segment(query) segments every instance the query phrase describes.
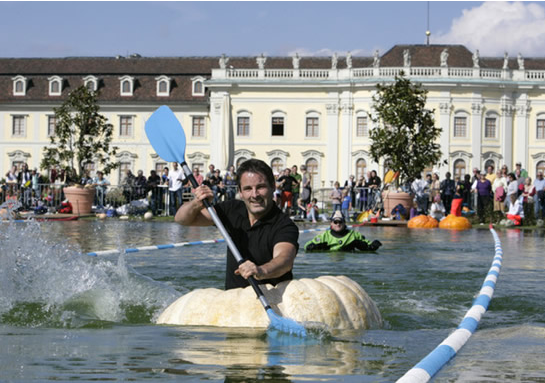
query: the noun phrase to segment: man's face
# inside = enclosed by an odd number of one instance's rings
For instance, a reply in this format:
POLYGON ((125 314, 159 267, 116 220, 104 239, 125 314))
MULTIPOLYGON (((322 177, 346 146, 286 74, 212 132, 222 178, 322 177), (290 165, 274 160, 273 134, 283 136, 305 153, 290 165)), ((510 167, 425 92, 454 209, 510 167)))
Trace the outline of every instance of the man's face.
POLYGON ((338 232, 342 231, 345 227, 345 224, 343 220, 336 218, 331 221, 330 227, 332 231, 338 232))
POLYGON ((273 188, 269 185, 265 176, 262 173, 246 172, 242 174, 240 181, 240 191, 241 197, 246 206, 250 216, 253 216, 256 220, 266 215, 272 206, 273 204, 273 188))
POLYGON ((295 166, 293 166, 291 171, 292 171, 293 174, 296 174, 297 172, 297 167, 295 166))
POLYGON ((539 180, 540 178, 540 181, 543 177, 543 173, 538 173, 537 176, 539 180))
POLYGON ((178 164, 174 162, 173 164, 172 162, 172 166, 174 170, 177 170, 178 166, 178 164))

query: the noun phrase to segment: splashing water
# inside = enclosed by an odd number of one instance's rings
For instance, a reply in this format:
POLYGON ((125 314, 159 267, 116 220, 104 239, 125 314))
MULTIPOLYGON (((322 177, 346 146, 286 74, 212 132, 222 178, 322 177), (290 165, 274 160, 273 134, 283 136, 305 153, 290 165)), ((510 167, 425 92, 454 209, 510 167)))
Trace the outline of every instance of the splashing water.
POLYGON ((52 240, 41 231, 47 230, 47 224, 40 224, 36 222, 21 224, 11 222, 0 224, 0 323, 9 323, 13 325, 35 327, 39 326, 60 327, 101 327, 113 322, 136 323, 150 323, 163 309, 180 295, 174 289, 139 274, 125 263, 125 254, 120 254, 117 264, 85 255, 76 246, 52 240))

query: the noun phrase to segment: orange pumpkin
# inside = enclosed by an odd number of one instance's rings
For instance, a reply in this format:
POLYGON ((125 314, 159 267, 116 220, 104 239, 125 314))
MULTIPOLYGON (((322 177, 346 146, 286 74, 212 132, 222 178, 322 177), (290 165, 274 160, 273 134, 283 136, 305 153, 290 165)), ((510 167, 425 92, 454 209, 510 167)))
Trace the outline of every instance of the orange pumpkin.
POLYGON ((470 229, 472 226, 468 219, 464 217, 451 214, 450 213, 447 217, 442 220, 439 224, 439 228, 443 229, 462 230, 470 229))
POLYGON ((425 215, 419 215, 409 220, 408 224, 408 228, 437 228, 438 226, 438 221, 432 217, 425 215))

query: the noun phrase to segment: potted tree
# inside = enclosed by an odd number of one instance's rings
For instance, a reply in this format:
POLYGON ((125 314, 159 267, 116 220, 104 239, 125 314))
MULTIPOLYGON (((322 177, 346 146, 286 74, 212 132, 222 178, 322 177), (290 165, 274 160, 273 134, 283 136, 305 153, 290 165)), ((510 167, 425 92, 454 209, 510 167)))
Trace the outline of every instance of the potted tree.
POLYGON ((434 111, 426 108, 427 91, 420 84, 411 82, 402 71, 392 84, 377 84, 377 92, 373 97, 373 104, 372 108, 374 112, 370 117, 376 127, 370 131, 370 138, 371 142, 370 153, 373 160, 378 163, 382 159, 387 160, 391 169, 399 172, 399 177, 395 181, 395 193, 385 192, 383 196, 385 214, 388 216, 393 207, 400 203, 408 210, 412 204, 412 196, 408 193, 398 190, 398 186, 407 183, 429 166, 439 162, 442 154, 437 141, 441 133, 441 128, 435 126, 434 111))
POLYGON ((99 113, 98 92, 91 91, 86 86, 82 86, 69 93, 68 97, 59 108, 53 108, 56 121, 54 134, 50 137, 51 145, 44 147, 42 160, 39 166, 43 169, 59 168, 69 175, 67 186, 63 189, 65 196, 71 202, 74 214, 87 214, 91 212, 95 191, 93 187, 85 187, 79 184, 84 175, 86 165, 92 163, 100 167, 104 174, 108 174, 114 169, 118 167, 119 163, 111 160, 116 153, 118 148, 110 145, 113 138, 113 125, 107 122, 107 118, 99 113))

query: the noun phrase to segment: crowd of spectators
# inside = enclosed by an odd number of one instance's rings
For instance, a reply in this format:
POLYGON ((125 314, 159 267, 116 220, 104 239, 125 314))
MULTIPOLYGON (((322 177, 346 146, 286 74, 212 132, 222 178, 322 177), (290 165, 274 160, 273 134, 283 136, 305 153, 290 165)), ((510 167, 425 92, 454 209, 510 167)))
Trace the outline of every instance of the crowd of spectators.
MULTIPOLYGON (((459 215, 462 209, 470 214, 474 211, 480 223, 501 221, 508 219, 519 225, 524 219, 543 219, 545 215, 545 181, 542 170, 538 170, 536 179, 532 180, 519 162, 511 173, 505 164, 496 171, 492 165, 483 172, 477 169, 461 178, 452 176, 448 171, 442 181, 437 173, 427 174, 425 178, 418 176, 403 188, 414 195, 413 215, 427 214, 440 219, 452 212, 459 215)), ((94 204, 97 210, 109 204, 108 193, 110 189, 117 189, 122 196, 121 204, 137 200, 146 200, 153 214, 174 215, 183 202, 191 198, 192 186, 177 163, 172 163, 171 168, 164 167, 160 175, 153 169, 147 178, 140 169, 135 176, 130 169, 125 170, 119 186, 114 188, 99 170, 93 177, 87 171, 79 181, 68 171, 61 169, 52 169, 45 175, 41 175, 37 169, 30 169, 26 163, 18 169, 15 165, 5 174, 0 191, 0 203, 10 200, 17 202, 23 210, 59 207, 64 198, 62 190, 64 185, 76 183, 93 186, 96 191, 94 204)), ((325 209, 326 201, 319 202, 313 195, 311 176, 303 164, 300 169, 295 165, 275 175, 276 179, 275 201, 279 208, 292 216, 315 222, 320 218, 320 209, 325 209)), ((382 181, 373 169, 357 180, 352 175, 342 185, 338 182, 334 182, 328 196, 331 208, 325 216, 332 216, 338 209, 348 222, 358 213, 376 208, 382 181)), ((235 198, 237 193, 237 175, 233 165, 223 173, 211 164, 203 177, 198 166, 192 169, 194 177, 199 185, 204 183, 210 187, 214 194, 214 203, 235 198)))
POLYGON ((411 184, 411 190, 415 197, 414 215, 427 214, 440 220, 450 213, 460 215, 462 210, 468 214, 475 213, 480 224, 505 222, 509 220, 515 225, 519 225, 525 220, 532 222, 537 219, 544 219, 545 213, 545 183, 542 170, 537 171, 537 180, 533 180, 519 162, 511 173, 505 164, 496 172, 493 165, 489 165, 485 172, 475 168, 472 175, 466 174, 463 178, 457 177, 453 180, 450 173, 446 172, 444 180, 440 180, 438 174, 428 175, 424 181, 418 176, 411 184))

